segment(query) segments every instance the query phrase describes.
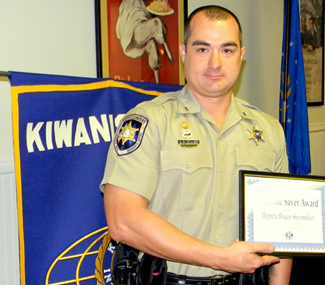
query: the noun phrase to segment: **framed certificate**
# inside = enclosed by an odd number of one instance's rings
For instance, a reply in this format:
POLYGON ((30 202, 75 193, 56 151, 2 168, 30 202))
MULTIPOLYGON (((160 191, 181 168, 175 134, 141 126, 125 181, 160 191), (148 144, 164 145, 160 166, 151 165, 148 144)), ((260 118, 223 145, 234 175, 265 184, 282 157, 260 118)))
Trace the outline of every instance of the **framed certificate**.
POLYGON ((271 243, 275 248, 275 255, 288 256, 292 256, 325 255, 325 177, 315 176, 296 175, 240 170, 240 184, 240 239, 247 242, 264 243, 271 243))

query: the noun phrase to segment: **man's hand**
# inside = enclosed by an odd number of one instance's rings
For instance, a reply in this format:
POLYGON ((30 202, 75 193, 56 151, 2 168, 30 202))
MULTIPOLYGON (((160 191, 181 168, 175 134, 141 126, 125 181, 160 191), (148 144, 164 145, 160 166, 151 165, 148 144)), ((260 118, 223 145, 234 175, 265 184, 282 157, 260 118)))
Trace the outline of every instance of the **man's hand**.
POLYGON ((274 247, 270 244, 262 244, 243 242, 236 241, 228 247, 224 248, 224 252, 220 261, 219 268, 221 267, 224 271, 231 272, 252 273, 258 268, 265 265, 268 265, 281 262, 279 258, 274 256, 263 255, 264 254, 270 254, 274 252, 274 247), (257 255, 261 253, 262 255, 257 255))

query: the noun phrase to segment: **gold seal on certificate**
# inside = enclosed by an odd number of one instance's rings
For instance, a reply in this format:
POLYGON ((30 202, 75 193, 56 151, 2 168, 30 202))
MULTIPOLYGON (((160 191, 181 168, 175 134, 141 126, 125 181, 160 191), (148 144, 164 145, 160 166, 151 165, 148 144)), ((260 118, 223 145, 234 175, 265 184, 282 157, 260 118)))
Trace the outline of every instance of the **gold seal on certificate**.
POLYGON ((275 246, 275 254, 292 256, 297 255, 314 255, 325 254, 325 177, 316 176, 296 175, 276 173, 259 172, 240 170, 240 238, 245 241, 259 243, 269 243, 275 246))

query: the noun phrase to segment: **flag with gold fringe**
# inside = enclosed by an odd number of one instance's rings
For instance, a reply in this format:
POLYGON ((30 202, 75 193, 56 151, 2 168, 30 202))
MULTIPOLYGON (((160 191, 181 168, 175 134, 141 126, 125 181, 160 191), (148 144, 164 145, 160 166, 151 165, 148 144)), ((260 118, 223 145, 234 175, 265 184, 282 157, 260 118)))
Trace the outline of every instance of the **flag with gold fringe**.
POLYGON ((308 115, 305 80, 304 65, 300 35, 299 0, 285 0, 286 4, 284 24, 283 41, 283 48, 281 74, 281 83, 280 110, 279 119, 284 129, 285 133, 289 163, 289 170, 291 174, 309 174, 311 171, 309 136, 308 115))
POLYGON ((119 121, 127 111, 142 101, 150 100, 164 92, 180 90, 181 86, 133 82, 125 82, 110 80, 11 72, 14 143, 19 227, 20 264, 21 285, 43 284, 47 285, 80 284, 84 285, 97 284, 112 284, 110 263, 113 250, 107 230, 103 206, 103 201, 99 186, 103 174, 107 151, 119 121))

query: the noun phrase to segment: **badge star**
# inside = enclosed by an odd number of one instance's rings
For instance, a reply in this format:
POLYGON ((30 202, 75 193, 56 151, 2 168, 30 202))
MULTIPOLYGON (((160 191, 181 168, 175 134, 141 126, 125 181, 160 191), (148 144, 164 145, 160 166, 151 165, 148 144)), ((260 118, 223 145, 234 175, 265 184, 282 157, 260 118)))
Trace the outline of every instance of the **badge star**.
POLYGON ((260 141, 265 142, 262 136, 263 132, 264 131, 257 130, 255 126, 254 127, 253 129, 247 129, 247 132, 248 130, 251 134, 251 137, 248 139, 252 139, 256 142, 257 147, 260 141))
POLYGON ((132 128, 131 122, 128 122, 130 123, 126 126, 122 127, 120 133, 118 135, 118 141, 122 140, 122 145, 129 140, 135 142, 134 136, 136 131, 140 130, 137 128, 132 128))

